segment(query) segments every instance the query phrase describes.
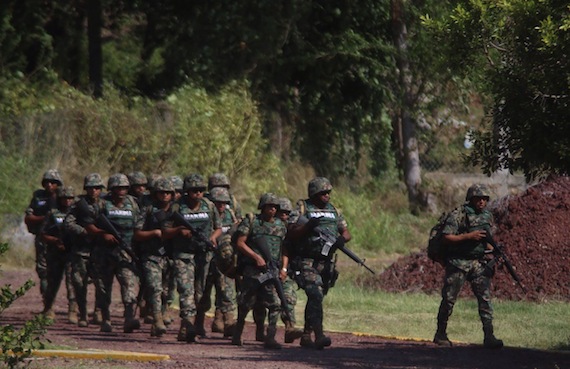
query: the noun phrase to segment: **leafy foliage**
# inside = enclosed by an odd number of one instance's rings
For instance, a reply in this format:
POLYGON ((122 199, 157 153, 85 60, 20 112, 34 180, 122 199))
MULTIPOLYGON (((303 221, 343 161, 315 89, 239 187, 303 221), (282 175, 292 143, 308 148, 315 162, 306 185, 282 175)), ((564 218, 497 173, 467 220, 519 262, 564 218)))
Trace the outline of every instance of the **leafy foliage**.
MULTIPOLYGON (((44 347, 40 337, 45 333, 45 327, 50 323, 44 316, 35 316, 32 320, 25 322, 24 326, 20 329, 16 329, 13 325, 9 324, 0 326, 0 357, 7 366, 13 369, 19 363, 31 355, 33 349, 42 348, 44 347)), ((10 306, 14 301, 22 296, 34 286, 34 281, 28 280, 24 285, 13 291, 10 285, 0 286, 0 317, 4 310, 10 306)), ((0 256, 8 250, 9 246, 5 243, 0 243, 0 256)))
POLYGON ((480 89, 490 95, 492 104, 485 129, 474 133, 475 147, 470 159, 472 163, 481 165, 487 174, 501 168, 507 168, 511 171, 523 171, 528 178, 538 177, 548 173, 567 173, 570 165, 570 130, 566 123, 570 117, 570 63, 567 56, 570 43, 570 8, 566 2, 554 0, 537 0, 533 1, 512 0, 503 2, 487 1, 460 1, 447 18, 426 22, 439 32, 455 56, 450 58, 455 69, 464 72, 479 83, 480 89))

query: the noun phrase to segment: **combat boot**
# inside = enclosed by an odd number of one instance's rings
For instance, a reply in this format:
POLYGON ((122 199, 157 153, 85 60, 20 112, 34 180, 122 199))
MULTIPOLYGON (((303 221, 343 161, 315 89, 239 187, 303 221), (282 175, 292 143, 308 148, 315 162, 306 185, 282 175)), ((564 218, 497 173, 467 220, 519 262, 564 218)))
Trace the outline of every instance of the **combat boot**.
POLYGON ((182 319, 180 329, 176 340, 189 343, 193 343, 198 342, 196 336, 197 334, 194 325, 194 317, 187 316, 182 319))
POLYGON ((78 323, 77 323, 79 327, 87 327, 88 325, 87 315, 87 311, 86 307, 78 307, 79 312, 78 323))
POLYGON ((302 337, 304 332, 302 330, 298 329, 295 328, 293 322, 289 321, 285 321, 285 329, 284 342, 287 343, 292 343, 297 339, 301 338, 302 337))
POLYGON ((47 308, 44 308, 44 311, 43 309, 42 313, 44 317, 53 321, 55 321, 55 312, 53 308, 51 307, 47 308))
POLYGON ((102 313, 100 308, 95 308, 93 315, 92 323, 97 325, 101 325, 103 321, 102 313))
POLYGON ((139 329, 140 327, 140 322, 135 316, 134 308, 134 304, 125 304, 123 332, 126 333, 132 333, 135 329, 139 329))
POLYGON ((235 329, 236 321, 233 312, 229 311, 224 313, 223 312, 224 328, 224 337, 230 337, 232 336, 235 329))
POLYGON ((484 348, 498 349, 502 348, 504 344, 502 340, 496 338, 494 335, 492 322, 488 321, 484 322, 483 326, 484 336, 484 348))
POLYGON ((78 306, 76 302, 77 301, 71 300, 68 305, 68 322, 72 324, 78 324, 78 306))
POLYGON ((314 341, 312 340, 311 333, 312 332, 308 322, 305 322, 304 331, 303 329, 303 334, 300 340, 300 346, 304 348, 314 348, 314 341))
POLYGON ((164 324, 168 326, 169 325, 173 322, 174 318, 173 317, 174 315, 172 309, 169 305, 165 305, 164 307, 163 305, 163 320, 164 324))
POLYGON ((322 324, 318 324, 314 327, 315 337, 315 347, 317 350, 321 350, 325 347, 331 346, 332 342, 331 338, 325 335, 323 331, 322 324))
POLYGON ((445 331, 441 331, 438 329, 435 334, 433 341, 436 344, 443 347, 451 347, 452 345, 451 341, 449 340, 447 335, 445 331))
POLYGON ((269 325, 267 329, 267 333, 265 337, 264 344, 264 348, 269 349, 280 349, 282 348, 280 344, 275 340, 276 328, 277 327, 273 325, 269 325))
POLYGON ((100 331, 102 332, 106 332, 108 333, 113 331, 113 328, 111 322, 111 317, 110 312, 108 307, 100 310, 99 311, 101 315, 101 319, 102 319, 100 326, 100 331))
POLYGON ((153 317, 153 324, 151 328, 151 336, 154 337, 161 337, 167 330, 163 320, 162 312, 158 311, 160 312, 154 312, 153 317))
POLYGON ((223 316, 224 314, 218 309, 216 309, 215 312, 214 318, 212 322, 211 329, 212 332, 217 333, 224 333, 224 321, 223 316))
POLYGON ((194 325, 197 336, 198 335, 203 338, 207 337, 206 336, 206 333, 204 325, 205 323, 205 312, 202 312, 198 311, 196 316, 195 317, 195 321, 194 325))

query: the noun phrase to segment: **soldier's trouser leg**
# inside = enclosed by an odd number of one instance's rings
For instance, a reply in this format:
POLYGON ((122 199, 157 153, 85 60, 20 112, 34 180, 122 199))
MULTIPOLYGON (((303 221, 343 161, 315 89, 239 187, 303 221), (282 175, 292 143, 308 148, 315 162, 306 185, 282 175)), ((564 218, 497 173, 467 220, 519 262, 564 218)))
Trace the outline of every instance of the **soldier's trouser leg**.
POLYGON ((448 320, 451 315, 461 289, 466 280, 467 273, 451 265, 447 265, 444 280, 444 285, 442 289, 442 299, 439 308, 437 318, 437 329, 433 341, 438 344, 446 346, 450 346, 451 344, 446 334, 448 320))
POLYGON ((79 320, 78 324, 82 326, 87 326, 87 289, 89 277, 87 267, 88 257, 77 254, 73 254, 71 260, 71 279, 78 307, 79 316, 79 320))
POLYGON ((124 261, 123 260, 117 270, 116 276, 121 288, 121 297, 125 308, 124 313, 124 333, 130 333, 135 329, 141 328, 139 320, 135 318, 135 307, 137 303, 138 290, 140 287, 138 278, 133 269, 132 265, 124 261))
POLYGON ((44 299, 47 288, 47 272, 46 249, 46 245, 41 241, 39 236, 36 236, 34 244, 35 248, 35 267, 39 280, 40 294, 44 299))
MULTIPOLYGON (((196 305, 194 297, 194 285, 195 267, 194 258, 188 259, 175 259, 174 263, 176 283, 180 302, 180 316, 183 321, 190 321, 190 317, 194 317, 196 314, 196 305)), ((184 333, 181 337, 186 335, 184 333)))
POLYGON ((73 324, 78 324, 78 308, 75 291, 72 280, 72 270, 70 256, 69 254, 66 254, 65 271, 65 282, 67 295, 68 307, 68 321, 73 324))
POLYGON ((263 303, 257 300, 253 308, 253 319, 255 323, 256 327, 255 336, 256 341, 263 342, 265 339, 264 328, 265 330, 266 309, 263 303))
POLYGON ((275 341, 275 337, 277 326, 277 322, 281 313, 280 301, 275 289, 273 285, 269 284, 264 286, 260 290, 260 294, 258 294, 258 301, 261 300, 265 303, 264 304, 268 309, 268 325, 264 342, 264 347, 270 349, 280 349, 281 345, 275 341))
POLYGON ((213 263, 213 252, 209 251, 205 253, 199 253, 195 255, 196 264, 195 287, 195 299, 197 307, 197 311, 195 323, 197 333, 204 338, 206 335, 204 326, 205 314, 211 307, 211 295, 214 284, 214 280, 213 276, 210 272, 210 268, 213 263))
POLYGON ((44 312, 47 312, 53 309, 53 304, 56 298, 65 270, 65 261, 64 254, 57 250, 49 248, 46 252, 46 275, 47 287, 44 294, 44 312))

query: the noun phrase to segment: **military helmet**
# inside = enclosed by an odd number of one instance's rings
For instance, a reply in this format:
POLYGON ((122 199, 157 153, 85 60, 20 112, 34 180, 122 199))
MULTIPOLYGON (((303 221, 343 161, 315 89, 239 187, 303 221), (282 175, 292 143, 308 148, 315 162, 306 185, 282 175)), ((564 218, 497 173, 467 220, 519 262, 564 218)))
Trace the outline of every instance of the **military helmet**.
POLYGON ((323 177, 316 177, 309 182, 308 187, 308 194, 309 198, 310 198, 319 193, 327 191, 331 191, 333 188, 330 182, 327 178, 323 177))
POLYGON ((264 193, 260 198, 258 206, 258 209, 262 209, 265 205, 271 204, 272 205, 276 205, 279 209, 280 204, 279 199, 275 194, 271 193, 264 193))
POLYGON ((131 186, 138 185, 145 185, 145 187, 148 183, 148 180, 146 176, 142 172, 138 171, 134 171, 136 172, 132 172, 127 175, 129 182, 131 186))
POLYGON ((155 184, 158 179, 164 178, 162 175, 158 174, 151 174, 147 179, 147 189, 152 192, 154 188, 155 184))
POLYGON ((98 187, 102 188, 105 187, 103 183, 101 175, 98 173, 90 173, 84 177, 84 189, 85 189, 89 187, 98 187))
POLYGON ((175 188, 173 184, 170 179, 164 178, 159 178, 154 182, 153 191, 156 192, 161 191, 174 193, 175 192, 175 188))
POLYGON ((225 174, 221 173, 216 173, 212 175, 211 175, 208 180, 208 189, 212 189, 214 187, 225 187, 229 188, 230 186, 230 182, 228 178, 225 174))
POLYGON ((76 196, 75 193, 74 188, 70 186, 66 186, 62 187, 59 187, 57 190, 57 196, 60 198, 73 198, 76 196))
POLYGON ((198 188, 205 189, 207 188, 204 178, 199 174, 194 173, 189 175, 184 178, 184 184, 183 189, 186 193, 189 189, 194 189, 198 188))
POLYGON ((180 176, 174 175, 175 176, 170 176, 169 178, 173 185, 176 191, 183 191, 184 183, 184 182, 180 176))
POLYGON ((57 182, 59 186, 63 186, 63 181, 57 169, 48 169, 43 175, 42 179, 42 183, 45 181, 53 181, 57 182))
POLYGON ((293 211, 293 207, 291 202, 288 198, 284 197, 280 198, 279 197, 280 209, 280 210, 289 212, 293 211))
POLYGON ((210 197, 212 201, 217 202, 229 203, 232 201, 231 200, 228 189, 224 187, 213 187, 210 191, 210 197))
POLYGON ((109 177, 108 182, 108 189, 111 190, 116 187, 129 187, 130 185, 129 181, 127 176, 121 173, 116 173, 109 177))
POLYGON ((472 184, 474 185, 470 186, 468 190, 467 189, 466 201, 470 201, 472 197, 485 197, 490 198, 490 192, 487 186, 483 184, 472 184))

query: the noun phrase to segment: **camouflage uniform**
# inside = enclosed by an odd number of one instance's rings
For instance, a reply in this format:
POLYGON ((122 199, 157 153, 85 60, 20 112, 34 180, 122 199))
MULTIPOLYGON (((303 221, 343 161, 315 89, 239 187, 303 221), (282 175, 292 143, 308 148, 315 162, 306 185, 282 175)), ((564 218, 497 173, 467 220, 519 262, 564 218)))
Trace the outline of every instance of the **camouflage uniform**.
MULTIPOLYGON (((305 309, 305 334, 301 341, 301 345, 312 346, 310 339, 310 333, 314 331, 318 349, 330 345, 330 339, 323 334, 323 299, 334 282, 337 276, 334 265, 332 252, 327 256, 322 255, 323 242, 313 230, 305 237, 295 241, 291 244, 294 257, 290 265, 293 273, 297 273, 296 281, 305 292, 307 296, 307 303, 305 309)), ((303 216, 310 220, 315 217, 319 219, 319 227, 330 231, 338 238, 348 227, 347 223, 340 211, 329 202, 322 208, 314 204, 312 197, 322 192, 331 191, 333 187, 327 179, 321 176, 309 181, 309 199, 298 201, 296 214, 290 218, 291 223, 297 223, 299 217, 303 216)))
MULTIPOLYGON (((212 259, 210 263, 209 272, 204 290, 202 301, 202 311, 208 311, 211 306, 210 296, 213 287, 215 287, 215 317, 211 327, 213 332, 223 333, 227 337, 232 335, 235 323, 234 315, 235 305, 235 280, 223 274, 217 267, 220 255, 218 252, 212 259)), ((231 242, 232 229, 238 220, 235 214, 229 205, 230 201, 229 191, 223 187, 215 187, 209 189, 209 197, 211 201, 227 203, 223 213, 219 213, 222 227, 222 234, 218 239, 218 248, 232 247, 231 242)))
MULTIPOLYGON (((493 272, 484 267, 487 262, 485 258, 486 242, 482 241, 466 241, 459 244, 448 245, 447 250, 444 283, 442 290, 442 299, 437 316, 438 324, 434 342, 443 345, 451 345, 446 333, 448 318, 452 314, 453 308, 462 287, 467 280, 470 284, 473 292, 477 299, 479 313, 485 335, 485 345, 491 347, 502 346, 502 342, 494 337, 492 324, 493 314, 490 295, 491 279, 493 272)), ((447 235, 457 235, 469 233, 475 231, 485 231, 491 234, 494 223, 492 213, 485 209, 479 212, 476 211, 471 201, 472 197, 484 197, 489 198, 489 193, 484 185, 472 185, 468 191, 466 202, 459 208, 450 213, 446 220, 442 234, 447 235)))
MULTIPOLYGON (((180 304, 180 316, 182 320, 181 329, 178 336, 179 341, 195 342, 195 335, 203 332, 197 332, 196 327, 200 325, 199 318, 204 319, 203 311, 197 312, 197 304, 202 298, 209 264, 214 252, 208 250, 203 242, 198 241, 195 237, 186 238, 181 236, 177 236, 172 239, 172 248, 176 281, 180 304)), ((218 213, 212 202, 204 198, 199 199, 197 206, 191 208, 189 195, 185 194, 173 207, 173 211, 179 212, 195 229, 202 231, 204 237, 209 238, 214 230, 221 228, 221 224, 218 213)), ((191 174, 184 179, 184 191, 205 190, 207 186, 201 175, 191 174)), ((175 227, 180 225, 170 221, 165 224, 166 227, 175 227)), ((201 325, 203 326, 203 319, 201 325)))
MULTIPOLYGON (((87 195, 82 195, 72 207, 69 213, 64 220, 64 226, 66 234, 70 237, 72 246, 70 252, 71 278, 75 293, 78 306, 79 318, 79 326, 87 326, 87 292, 89 280, 93 278, 93 268, 91 258, 91 252, 94 246, 95 237, 86 233, 85 226, 94 222, 100 209, 104 206, 104 200, 99 197, 95 198, 91 198, 87 195), (84 201, 87 205, 87 211, 83 212, 78 206, 78 201, 84 201)), ((93 188, 104 188, 101 176, 97 173, 91 173, 84 177, 84 189, 93 188)))
POLYGON ((34 248, 35 246, 35 257, 36 271, 40 281, 40 292, 43 298, 47 288, 47 273, 46 250, 46 246, 41 239, 40 233, 42 222, 38 222, 32 223, 28 221, 29 216, 44 216, 52 209, 57 208, 55 192, 51 193, 45 189, 46 182, 57 183, 59 187, 64 185, 59 172, 55 169, 49 169, 44 174, 42 178, 42 185, 44 189, 36 190, 33 194, 29 205, 25 212, 25 221, 29 232, 35 235, 34 248))
POLYGON ((91 254, 95 271, 96 301, 103 317, 103 323, 100 331, 107 332, 112 331, 110 310, 113 282, 115 276, 120 284, 122 301, 124 306, 124 316, 125 320, 123 329, 126 334, 140 327, 140 322, 133 316, 137 299, 139 284, 137 267, 132 256, 133 252, 131 243, 135 226, 140 216, 140 211, 136 200, 130 195, 126 195, 122 204, 119 208, 114 202, 112 192, 115 187, 129 187, 128 178, 123 174, 114 174, 109 179, 108 188, 110 192, 104 199, 103 206, 97 215, 105 215, 120 233, 125 248, 130 250, 130 252, 124 250, 118 245, 110 245, 103 238, 103 234, 98 236, 91 254))
MULTIPOLYGON (((166 280, 170 259, 167 253, 166 242, 160 237, 154 237, 148 240, 140 242, 138 255, 142 266, 144 283, 141 283, 141 288, 146 288, 147 307, 153 318, 153 325, 151 331, 151 336, 160 336, 166 331, 166 327, 164 326, 163 313, 166 306, 165 296, 163 292, 164 281, 166 280)), ((142 214, 134 229, 146 231, 161 229, 168 214, 163 209, 163 205, 156 198, 152 205, 148 206, 141 210, 142 214)), ((174 188, 171 182, 165 178, 156 181, 153 191, 162 191, 174 193, 174 188)))
POLYGON ((46 250, 47 272, 47 288, 44 297, 44 312, 49 318, 54 318, 53 308, 53 304, 57 295, 64 274, 66 278, 67 295, 69 310, 69 317, 72 323, 77 324, 77 306, 73 286, 71 282, 70 263, 70 252, 71 244, 69 238, 65 236, 65 231, 63 226, 64 220, 70 209, 62 200, 71 199, 75 199, 74 189, 71 187, 61 187, 57 189, 58 199, 58 208, 50 210, 46 216, 41 232, 44 238, 44 243, 47 245, 46 250), (53 242, 46 241, 45 236, 49 237, 53 242))
MULTIPOLYGON (((264 283, 260 285, 259 278, 266 272, 259 268, 251 258, 240 254, 240 269, 242 278, 239 283, 238 300, 238 319, 232 343, 236 345, 242 345, 241 336, 247 314, 254 307, 257 302, 261 302, 268 311, 268 325, 265 340, 266 348, 281 348, 275 341, 276 326, 281 310, 280 300, 277 294, 275 287, 272 283, 264 283)), ((274 218, 273 222, 264 221, 261 214, 257 215, 248 214, 238 226, 236 233, 238 237, 247 236, 247 244, 255 253, 262 255, 255 241, 262 238, 267 244, 273 262, 279 265, 281 264, 281 253, 282 243, 287 233, 287 226, 278 218, 274 218)), ((279 205, 278 199, 274 194, 266 193, 261 198, 257 209, 262 209, 267 205, 279 205)))

